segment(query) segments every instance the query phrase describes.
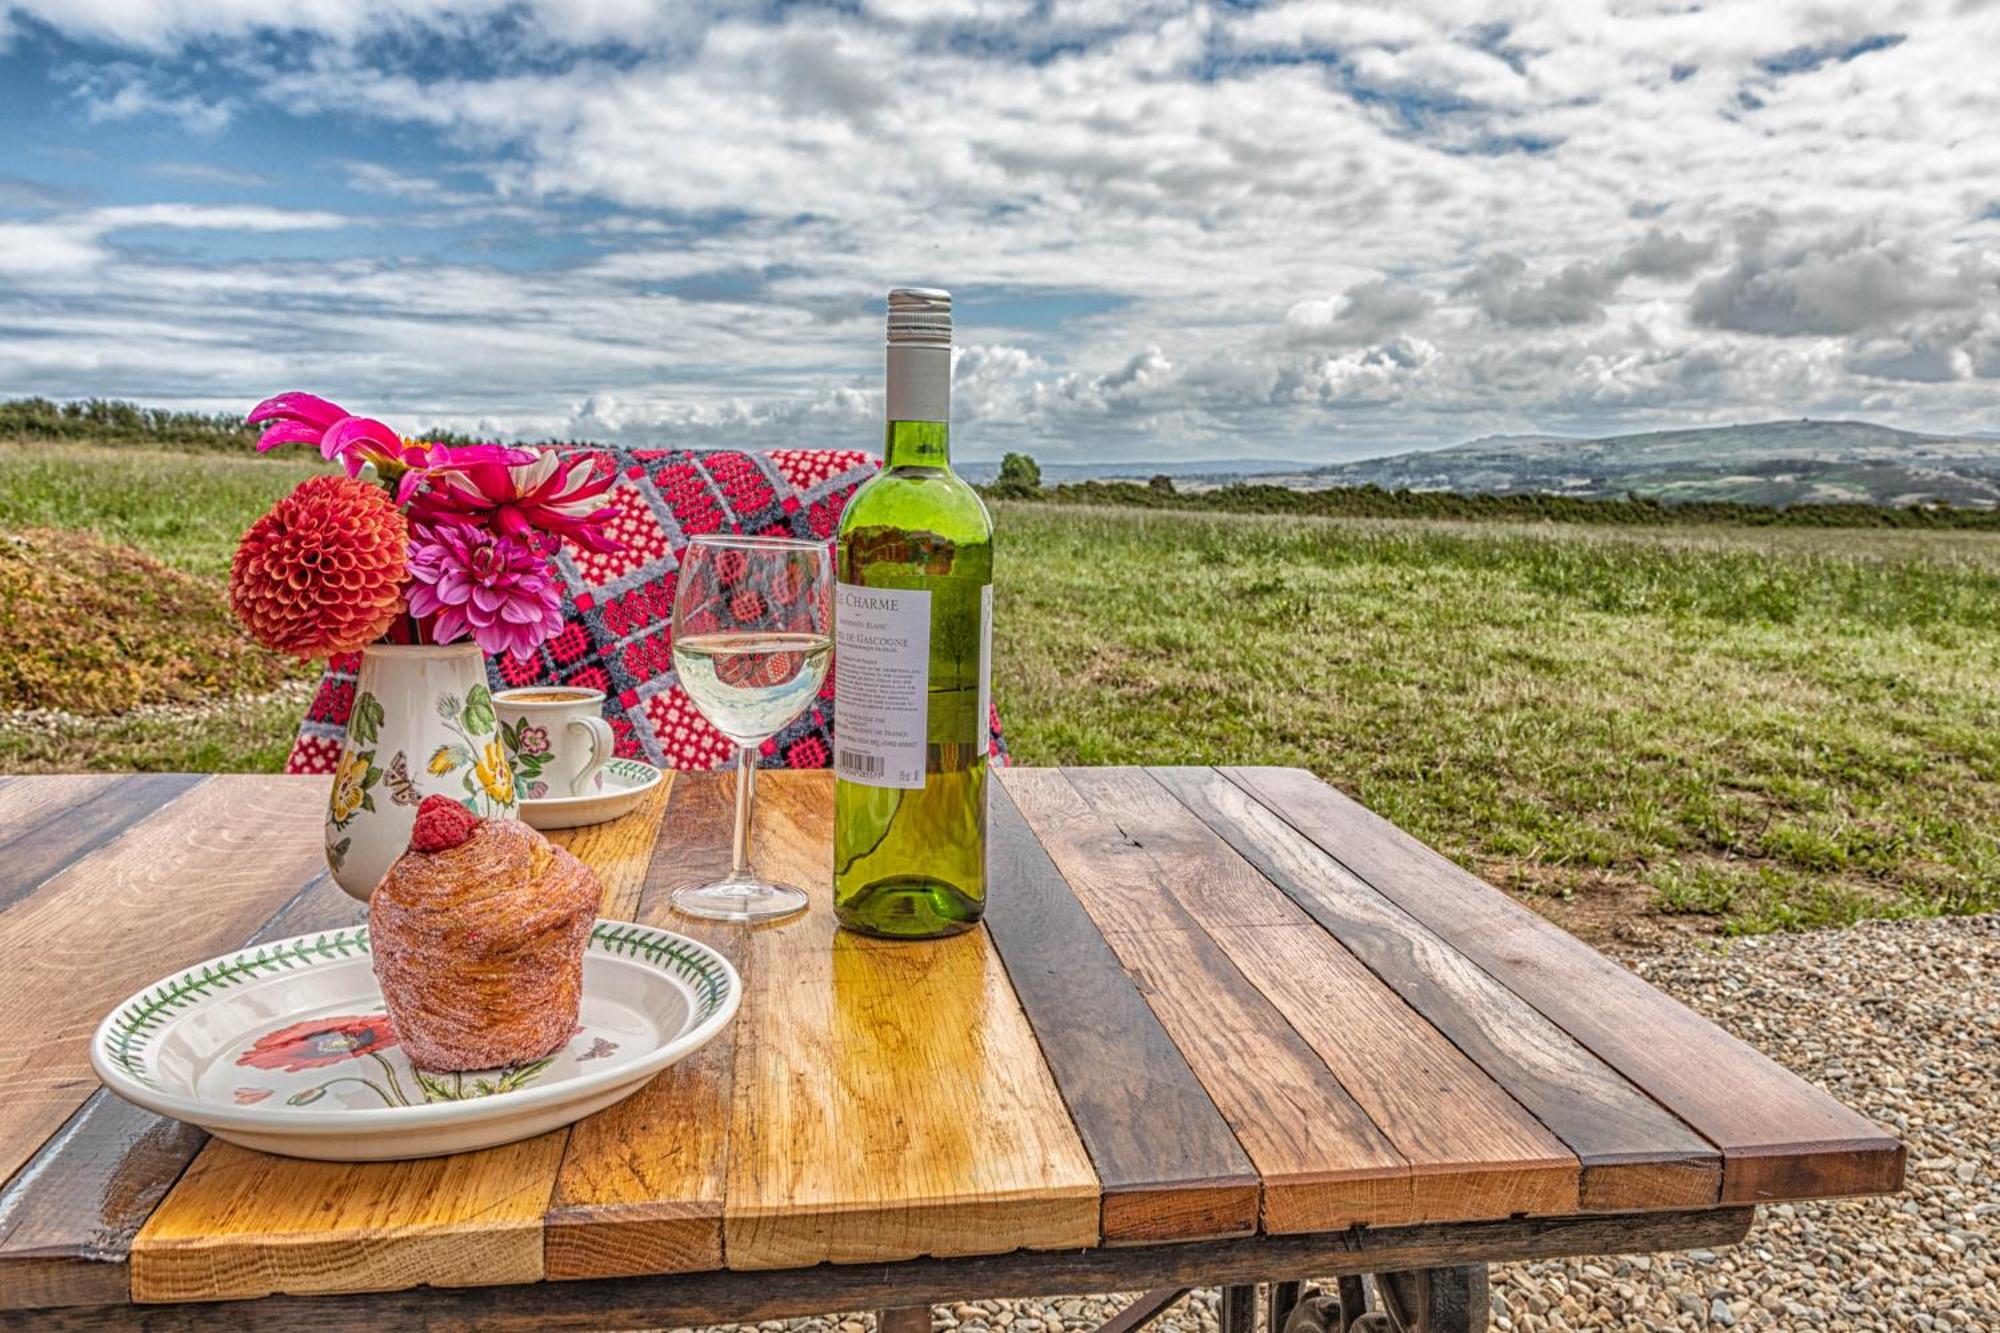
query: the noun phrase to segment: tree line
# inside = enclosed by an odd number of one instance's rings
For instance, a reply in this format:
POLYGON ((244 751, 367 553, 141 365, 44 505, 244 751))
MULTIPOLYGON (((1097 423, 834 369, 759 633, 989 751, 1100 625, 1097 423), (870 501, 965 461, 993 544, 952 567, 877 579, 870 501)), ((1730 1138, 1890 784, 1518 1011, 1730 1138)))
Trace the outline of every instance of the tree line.
POLYGON ((236 450, 255 441, 259 430, 244 424, 241 414, 207 413, 143 407, 127 401, 94 399, 60 402, 38 396, 0 402, 0 439, 160 444, 173 446, 236 450))
MULTIPOLYGON (((150 444, 164 448, 239 451, 255 444, 262 428, 247 425, 240 414, 208 413, 145 407, 123 400, 94 399, 63 401, 31 396, 0 402, 0 440, 128 444, 150 444)), ((433 429, 422 432, 420 438, 428 442, 458 445, 488 442, 459 432, 433 429)), ((549 441, 543 444, 597 447, 582 441, 549 441)))

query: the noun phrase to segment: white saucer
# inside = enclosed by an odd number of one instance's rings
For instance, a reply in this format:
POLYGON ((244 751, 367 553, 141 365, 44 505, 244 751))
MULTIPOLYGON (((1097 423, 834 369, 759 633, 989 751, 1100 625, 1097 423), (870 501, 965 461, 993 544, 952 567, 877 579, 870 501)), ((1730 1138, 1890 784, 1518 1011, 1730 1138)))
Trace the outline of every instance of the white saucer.
POLYGON ((709 1042, 735 1014, 742 988, 729 962, 704 945, 668 931, 600 919, 587 945, 578 1026, 563 1047, 530 1064, 463 1075, 414 1069, 395 1038, 373 970, 366 926, 278 941, 212 960, 151 985, 123 1002, 99 1025, 90 1049, 94 1069, 112 1092, 140 1106, 197 1125, 230 1142, 288 1156, 341 1161, 391 1160, 470 1150, 515 1141, 576 1121, 635 1092, 660 1071, 709 1042))
POLYGON ((604 822, 623 816, 635 808, 646 794, 662 780, 662 771, 645 762, 631 759, 612 759, 593 778, 598 790, 585 795, 524 799, 519 802, 519 818, 538 830, 566 829, 604 822))

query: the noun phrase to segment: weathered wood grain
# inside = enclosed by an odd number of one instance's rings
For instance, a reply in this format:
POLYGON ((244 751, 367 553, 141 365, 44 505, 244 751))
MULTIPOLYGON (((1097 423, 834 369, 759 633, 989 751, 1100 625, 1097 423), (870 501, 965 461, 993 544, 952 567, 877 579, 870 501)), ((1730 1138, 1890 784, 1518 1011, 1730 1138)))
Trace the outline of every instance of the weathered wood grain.
POLYGON ((1098 813, 1145 850, 1169 891, 1325 1062, 1389 1141, 1409 1160, 1422 1222, 1574 1213, 1578 1209, 1580 1169, 1576 1156, 1480 1068, 1142 769, 1067 769, 1064 775, 1098 813))
MULTIPOLYGON (((209 1137, 196 1127, 146 1111, 99 1089, 0 1194, 0 1308, 92 1303, 124 1299, 129 1294, 128 1254, 140 1226, 209 1137)), ((361 904, 343 892, 322 870, 298 895, 240 947, 355 924, 365 915, 361 904)))
MULTIPOLYGON (((723 1265, 723 1200, 737 1023, 732 1023, 701 1051, 661 1074, 636 1095, 573 1126, 547 1217, 546 1273, 552 1280, 715 1269, 723 1265)), ((672 911, 668 899, 673 888, 715 879, 728 871, 732 789, 726 774, 683 774, 676 780, 629 918, 700 938, 744 971, 748 927, 690 919, 672 911)))
POLYGON ((1151 769, 1151 774, 1268 880, 1290 897, 1566 1144, 1582 1163, 1582 1205, 1589 1212, 1698 1207, 1717 1201, 1722 1161, 1716 1150, 1479 967, 1212 768, 1151 769))
POLYGON ((1260 1190, 1254 1169, 1224 1120, 1002 787, 991 793, 988 879, 1001 888, 990 900, 985 923, 1103 1186, 1102 1229, 1106 1244, 1247 1234, 1257 1229, 1260 1190))
POLYGON ((54 776, 21 780, 13 792, 0 791, 0 826, 9 832, 0 845, 0 911, 29 893, 37 886, 203 782, 199 775, 143 774, 118 779, 92 775, 54 776))
POLYGON ((1901 1187, 1905 1148, 1894 1137, 1711 1023, 1302 770, 1226 769, 1227 776, 1389 899, 1411 914, 1713 1143, 1724 1153, 1723 1203, 1891 1192, 1901 1187))
POLYGON ((211 779, 50 879, 0 915, 0 1012, 34 1015, 34 1021, 0 1049, 0 1179, 13 1175, 98 1086, 88 1062, 88 1039, 98 1021, 119 1000, 162 974, 227 950, 246 938, 324 863, 321 822, 324 792, 321 780, 228 776, 211 779))
POLYGON ((1008 769, 1000 781, 1232 1129, 1263 1181, 1263 1229, 1274 1232, 1330 1230, 1350 1225, 1404 1225, 1418 1218, 1410 1167, 1314 1052, 1162 886, 1159 868, 1089 807, 1060 773, 1050 770, 1008 769))
POLYGON ((120 775, 104 773, 10 775, 0 779, 0 846, 33 827, 49 812, 67 809, 123 780, 120 775))
POLYGON ((608 822, 575 829, 550 831, 545 835, 556 844, 566 848, 596 871, 603 888, 598 915, 614 920, 633 920, 644 887, 662 819, 678 774, 669 771, 631 813, 608 822))
POLYGON ((543 1276, 543 1220, 567 1131, 559 1130, 530 1140, 475 1152, 403 1162, 348 1164, 290 1160, 211 1140, 142 1228, 131 1250, 132 1299, 153 1302, 252 1298, 271 1294, 386 1290, 421 1285, 448 1287, 535 1282, 543 1276))
POLYGON ((985 931, 925 942, 881 941, 835 932, 831 906, 832 779, 829 773, 785 773, 760 785, 760 837, 776 852, 771 868, 812 895, 809 912, 755 932, 750 944, 749 989, 738 1026, 725 1219, 725 1258, 736 1269, 1088 1246, 1098 1243, 1099 1183, 985 931))
POLYGON ((429 1333, 540 1333, 544 1330, 703 1326, 905 1304, 1252 1282, 1305 1273, 1327 1276, 1461 1264, 1724 1247, 1743 1240, 1753 1212, 1741 1207, 1690 1212, 1525 1220, 1212 1241, 863 1265, 830 1265, 755 1276, 720 1272, 448 1291, 431 1290, 131 1309, 130 1305, 0 1315, 0 1328, 76 1333, 129 1329, 141 1321, 149 1333, 204 1333, 223 1326, 239 1333, 379 1333, 386 1329, 422 1329, 429 1333))

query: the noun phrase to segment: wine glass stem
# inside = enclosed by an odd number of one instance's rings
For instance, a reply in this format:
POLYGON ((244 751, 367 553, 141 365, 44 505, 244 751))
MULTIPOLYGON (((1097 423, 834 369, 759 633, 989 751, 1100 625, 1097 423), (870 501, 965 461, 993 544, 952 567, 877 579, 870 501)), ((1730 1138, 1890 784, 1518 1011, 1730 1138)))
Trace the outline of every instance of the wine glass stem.
POLYGON ((755 755, 751 746, 739 746, 736 805, 732 846, 732 879, 741 880, 749 877, 749 865, 751 813, 754 796, 755 755))

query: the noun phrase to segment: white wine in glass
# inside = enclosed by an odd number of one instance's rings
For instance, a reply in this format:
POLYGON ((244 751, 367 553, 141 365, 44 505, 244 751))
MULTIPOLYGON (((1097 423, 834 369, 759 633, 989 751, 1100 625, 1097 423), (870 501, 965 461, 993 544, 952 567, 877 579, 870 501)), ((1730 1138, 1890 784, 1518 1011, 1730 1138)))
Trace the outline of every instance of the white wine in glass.
POLYGON ((830 635, 800 632, 752 631, 716 631, 675 640, 674 655, 680 683, 705 717, 726 736, 741 743, 753 743, 771 735, 801 714, 822 687, 832 647, 830 635))
POLYGON ((809 900, 801 888, 762 879, 751 872, 749 839, 757 747, 805 711, 824 684, 832 649, 832 555, 826 543, 762 536, 705 535, 692 538, 678 571, 672 630, 673 655, 680 684, 703 717, 738 746, 737 798, 730 875, 716 883, 679 889, 671 896, 675 909, 701 918, 766 921, 802 910, 809 900))

